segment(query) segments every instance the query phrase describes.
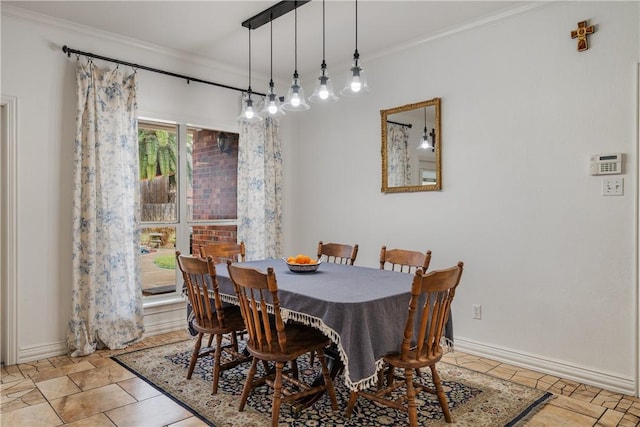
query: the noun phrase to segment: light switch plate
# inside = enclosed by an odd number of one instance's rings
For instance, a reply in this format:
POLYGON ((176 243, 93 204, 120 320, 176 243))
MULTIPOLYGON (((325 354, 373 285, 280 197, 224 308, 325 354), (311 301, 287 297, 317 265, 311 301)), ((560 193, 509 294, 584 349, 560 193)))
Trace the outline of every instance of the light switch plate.
POLYGON ((473 304, 472 307, 472 318, 475 319, 480 320, 482 316, 482 310, 481 305, 477 304, 473 304))
POLYGON ((622 177, 613 177, 609 178, 602 178, 602 196, 623 196, 623 182, 624 182, 622 177))

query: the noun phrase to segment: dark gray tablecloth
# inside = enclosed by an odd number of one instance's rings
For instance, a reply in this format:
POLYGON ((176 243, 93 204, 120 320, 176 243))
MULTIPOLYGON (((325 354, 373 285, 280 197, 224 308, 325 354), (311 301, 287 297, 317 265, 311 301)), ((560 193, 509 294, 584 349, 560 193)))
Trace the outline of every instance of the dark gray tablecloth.
MULTIPOLYGON (((377 269, 328 263, 322 263, 316 273, 294 273, 289 271, 283 259, 274 259, 242 263, 243 266, 257 268, 264 271, 272 266, 276 274, 283 317, 312 326, 320 330, 336 344, 345 367, 345 381, 348 388, 353 390, 366 388, 376 383, 376 371, 382 367, 382 357, 392 351, 399 351, 406 322, 411 284, 413 275, 377 269)), ((219 285, 224 301, 237 304, 233 287, 228 275, 226 264, 216 265, 219 285)), ((445 335, 452 341, 452 327, 450 318, 445 335)))

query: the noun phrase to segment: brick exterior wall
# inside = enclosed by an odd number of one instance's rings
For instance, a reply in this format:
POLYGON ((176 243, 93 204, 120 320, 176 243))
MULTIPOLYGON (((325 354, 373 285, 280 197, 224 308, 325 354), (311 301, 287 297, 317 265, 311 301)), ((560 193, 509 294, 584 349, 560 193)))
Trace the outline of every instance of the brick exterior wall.
POLYGON ((191 241, 191 253, 197 253, 200 245, 216 242, 237 242, 237 227, 234 225, 206 225, 201 226, 193 226, 191 241))
POLYGON ((231 153, 223 153, 218 146, 217 139, 219 131, 201 130, 195 133, 192 156, 193 162, 192 214, 194 220, 233 219, 237 218, 237 196, 238 138, 237 134, 226 133, 231 149, 231 153))
MULTIPOLYGON (((194 220, 233 219, 237 218, 237 200, 238 134, 226 133, 231 151, 227 153, 221 152, 217 142, 219 131, 201 130, 195 133, 192 156, 193 162, 192 214, 194 220)), ((198 250, 200 245, 219 241, 224 242, 237 242, 237 227, 233 225, 203 225, 201 226, 193 226, 191 240, 192 253, 198 250)))

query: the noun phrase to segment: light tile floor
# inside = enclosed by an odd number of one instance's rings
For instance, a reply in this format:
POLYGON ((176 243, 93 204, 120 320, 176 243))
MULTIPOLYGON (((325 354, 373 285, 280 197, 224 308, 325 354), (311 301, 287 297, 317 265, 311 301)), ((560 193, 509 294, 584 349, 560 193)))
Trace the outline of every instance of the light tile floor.
MULTIPOLYGON (((194 427, 207 425, 186 410, 110 359, 113 354, 189 339, 186 332, 180 331, 147 338, 125 350, 117 351, 101 350, 87 357, 75 358, 61 356, 24 364, 2 367, 0 393, 1 397, 0 426, 110 426, 149 426, 194 427)), ((530 427, 557 426, 625 426, 640 426, 640 398, 624 395, 544 374, 500 363, 492 360, 458 352, 446 354, 445 361, 501 378, 554 393, 557 397, 539 411, 526 425, 530 427)))

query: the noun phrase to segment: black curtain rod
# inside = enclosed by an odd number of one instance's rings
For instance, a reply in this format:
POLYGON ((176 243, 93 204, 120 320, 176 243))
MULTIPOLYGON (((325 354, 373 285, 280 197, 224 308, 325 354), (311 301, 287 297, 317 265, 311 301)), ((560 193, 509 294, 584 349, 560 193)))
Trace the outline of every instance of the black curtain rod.
POLYGON ((394 124, 407 127, 410 128, 412 128, 412 124, 407 124, 396 122, 389 120, 386 121, 389 123, 394 124))
MULTIPOLYGON (((132 67, 136 69, 140 69, 153 72, 178 78, 185 79, 188 84, 192 81, 211 85, 242 92, 247 92, 247 90, 219 83, 209 81, 197 78, 175 73, 162 70, 150 67, 129 62, 107 57, 88 52, 86 52, 70 48, 68 46, 64 45, 61 50, 69 57, 73 54, 80 55, 87 57, 94 58, 115 63, 132 67)), ((263 96, 267 94, 252 91, 252 94, 263 96)))

